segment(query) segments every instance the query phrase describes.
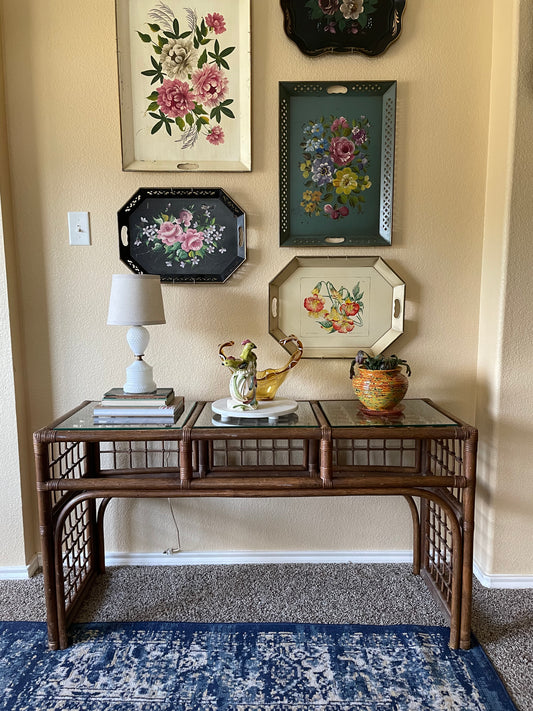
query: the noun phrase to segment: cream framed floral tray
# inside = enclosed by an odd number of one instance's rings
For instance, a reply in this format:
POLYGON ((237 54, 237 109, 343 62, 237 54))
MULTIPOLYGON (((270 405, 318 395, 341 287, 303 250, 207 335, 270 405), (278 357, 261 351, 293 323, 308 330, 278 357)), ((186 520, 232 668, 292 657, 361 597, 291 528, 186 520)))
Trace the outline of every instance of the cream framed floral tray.
POLYGON ((245 213, 221 188, 140 188, 118 212, 119 244, 120 259, 134 272, 160 275, 162 282, 187 282, 192 283, 225 282, 246 259, 245 213))
POLYGON ((116 16, 123 171, 251 171, 250 82, 250 0, 197 0, 193 3, 182 0, 116 0, 116 16))
POLYGON ((391 244, 393 195, 396 100, 396 81, 355 82, 281 82, 279 86, 280 154, 280 246, 386 246, 391 244))
MULTIPOLYGON (((379 354, 403 333, 404 317, 405 283, 380 257, 296 257, 269 283, 269 332, 279 342, 289 334, 293 334, 303 343, 303 358, 353 358, 360 348, 372 354, 379 354)), ((290 352, 296 347, 290 340, 284 347, 290 352)))

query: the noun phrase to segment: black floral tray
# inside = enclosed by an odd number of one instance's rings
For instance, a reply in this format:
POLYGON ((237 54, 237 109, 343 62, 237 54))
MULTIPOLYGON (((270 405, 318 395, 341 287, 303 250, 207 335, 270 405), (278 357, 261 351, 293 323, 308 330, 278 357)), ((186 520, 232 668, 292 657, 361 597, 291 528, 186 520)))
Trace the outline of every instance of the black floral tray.
POLYGON ((140 188, 118 213, 120 259, 134 272, 160 275, 162 282, 225 282, 246 259, 245 212, 220 188, 195 189, 191 188, 140 188))
POLYGON ((284 18, 284 28, 288 37, 295 42, 303 53, 313 56, 325 53, 338 52, 362 53, 368 56, 376 56, 385 51, 400 35, 402 16, 406 0, 348 0, 280 0, 284 18))

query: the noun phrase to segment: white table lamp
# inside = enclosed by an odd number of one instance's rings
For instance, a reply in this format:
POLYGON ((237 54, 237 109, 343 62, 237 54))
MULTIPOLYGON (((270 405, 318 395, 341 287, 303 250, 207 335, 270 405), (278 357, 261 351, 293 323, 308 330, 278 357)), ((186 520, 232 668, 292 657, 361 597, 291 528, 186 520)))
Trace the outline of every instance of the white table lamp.
POLYGON ((113 274, 112 281, 107 324, 112 325, 123 325, 130 326, 127 335, 128 343, 136 358, 132 364, 127 368, 127 378, 123 388, 124 392, 131 393, 147 393, 156 390, 152 367, 142 359, 149 342, 149 334, 145 325, 165 324, 165 318, 160 281, 159 275, 113 274))

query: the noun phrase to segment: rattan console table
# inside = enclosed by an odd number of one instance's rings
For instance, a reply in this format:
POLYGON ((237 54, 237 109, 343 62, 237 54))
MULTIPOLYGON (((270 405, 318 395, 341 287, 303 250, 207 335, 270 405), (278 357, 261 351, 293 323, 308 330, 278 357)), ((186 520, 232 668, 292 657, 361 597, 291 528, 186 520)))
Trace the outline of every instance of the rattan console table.
POLYGON ((209 402, 186 403, 184 412, 174 425, 93 425, 94 402, 86 402, 34 434, 34 444, 49 647, 55 649, 68 647, 68 627, 95 577, 105 569, 103 522, 107 505, 113 497, 244 497, 403 496, 409 505, 413 522, 413 573, 420 574, 450 619, 450 647, 470 648, 473 536, 477 430, 423 399, 405 399, 401 416, 385 418, 365 415, 355 400, 298 402, 298 410, 272 424, 264 420, 237 419, 228 425, 212 412, 209 402))

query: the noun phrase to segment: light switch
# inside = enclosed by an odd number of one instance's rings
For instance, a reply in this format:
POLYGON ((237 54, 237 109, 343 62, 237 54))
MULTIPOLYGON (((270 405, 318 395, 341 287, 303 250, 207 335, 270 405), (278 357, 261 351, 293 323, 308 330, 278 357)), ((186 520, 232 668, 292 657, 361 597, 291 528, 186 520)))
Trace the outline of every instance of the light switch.
POLYGON ((89 212, 68 212, 69 240, 70 245, 81 246, 89 246, 91 243, 90 239, 89 216, 89 212))

